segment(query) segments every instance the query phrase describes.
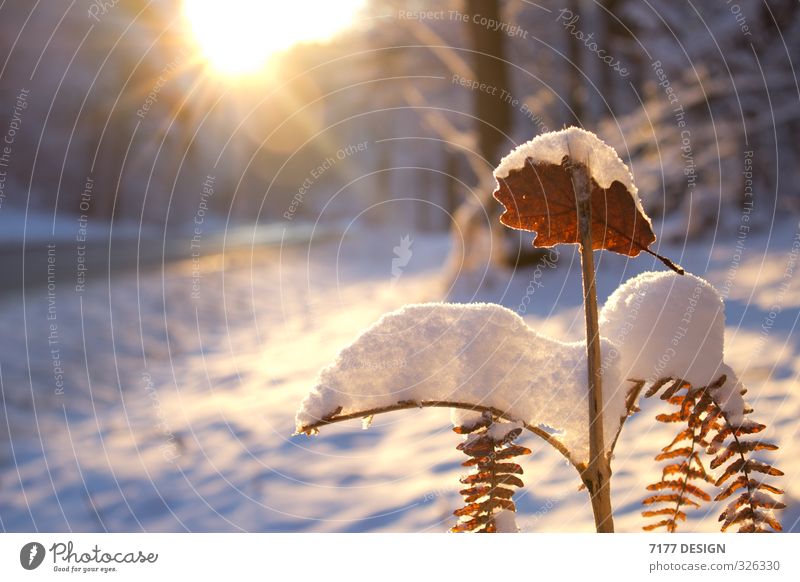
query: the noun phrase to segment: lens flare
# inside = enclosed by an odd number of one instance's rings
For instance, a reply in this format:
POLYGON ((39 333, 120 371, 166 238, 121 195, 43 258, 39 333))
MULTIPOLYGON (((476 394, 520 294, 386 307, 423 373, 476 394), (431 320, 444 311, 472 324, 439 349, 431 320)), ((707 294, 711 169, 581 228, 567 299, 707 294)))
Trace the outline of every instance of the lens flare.
POLYGON ((299 43, 327 40, 352 24, 358 12, 365 5, 365 0, 293 0, 286 2, 254 2, 250 0, 184 0, 183 11, 200 52, 213 67, 222 73, 232 75, 252 74, 265 66, 272 55, 299 43))

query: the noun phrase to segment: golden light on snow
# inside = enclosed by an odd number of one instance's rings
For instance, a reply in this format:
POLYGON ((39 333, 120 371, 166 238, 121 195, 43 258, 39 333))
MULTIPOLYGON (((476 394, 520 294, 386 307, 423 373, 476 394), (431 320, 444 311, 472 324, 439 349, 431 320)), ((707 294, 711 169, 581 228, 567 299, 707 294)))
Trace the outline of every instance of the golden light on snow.
POLYGON ((288 0, 277 2, 270 2, 247 0, 183 0, 183 12, 199 49, 206 61, 221 73, 231 75, 242 75, 256 73, 265 66, 273 54, 299 43, 313 41, 325 41, 350 26, 366 0, 288 0))

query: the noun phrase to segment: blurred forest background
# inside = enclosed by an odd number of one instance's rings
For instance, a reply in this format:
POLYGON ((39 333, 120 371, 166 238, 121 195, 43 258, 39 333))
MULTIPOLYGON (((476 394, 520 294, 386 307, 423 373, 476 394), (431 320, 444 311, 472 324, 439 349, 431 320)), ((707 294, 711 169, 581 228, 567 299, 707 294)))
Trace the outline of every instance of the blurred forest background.
POLYGON ((800 7, 795 0, 660 2, 656 6, 640 0, 538 2, 458 0, 435 2, 369 0, 347 31, 330 42, 295 45, 271 61, 265 73, 235 80, 214 74, 198 56, 178 1, 60 2, 5 1, 0 22, 0 112, 9 119, 21 88, 31 91, 21 128, 15 138, 1 212, 24 209, 61 216, 77 214, 88 177, 95 183, 88 214, 94 219, 136 222, 179 230, 194 219, 203 182, 211 174, 216 180, 210 215, 222 221, 281 223, 290 228, 305 220, 331 224, 356 217, 378 226, 398 219, 422 232, 450 229, 452 215, 478 222, 475 211, 456 211, 466 203, 495 212, 486 178, 505 152, 539 133, 573 123, 595 131, 618 150, 632 168, 648 213, 665 221, 661 235, 679 239, 737 225, 745 197, 747 155, 759 169, 750 188, 759 194, 751 226, 768 225, 776 213, 798 212, 800 173, 798 82, 791 60, 800 53, 800 7), (347 153, 299 194, 303 201, 291 204, 312 170, 341 149, 366 142, 361 151, 347 153), (387 205, 386 201, 423 200, 428 202, 387 205))

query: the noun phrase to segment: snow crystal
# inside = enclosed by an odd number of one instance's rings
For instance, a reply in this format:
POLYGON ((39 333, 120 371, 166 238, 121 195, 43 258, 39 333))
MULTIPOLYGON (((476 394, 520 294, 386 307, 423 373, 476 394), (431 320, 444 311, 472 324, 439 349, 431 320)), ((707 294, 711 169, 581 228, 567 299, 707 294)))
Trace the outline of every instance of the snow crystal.
POLYGON ((511 171, 521 169, 530 159, 535 163, 549 163, 560 165, 564 156, 569 155, 571 159, 586 163, 592 176, 599 186, 605 189, 609 188, 614 181, 619 181, 632 195, 637 208, 650 224, 650 219, 644 211, 632 176, 626 164, 620 159, 615 150, 597 137, 594 133, 575 127, 571 127, 566 129, 543 134, 517 147, 502 159, 494 173, 497 180, 507 178, 511 171))
POLYGON ((708 282, 691 274, 680 275, 670 272, 646 272, 628 281, 617 289, 608 299, 600 314, 600 333, 614 344, 619 353, 618 363, 621 377, 651 381, 666 377, 681 378, 696 386, 705 386, 725 374, 728 380, 716 393, 734 423, 739 421, 743 407, 740 382, 731 368, 724 363, 724 305, 721 296, 708 282))
MULTIPOLYGON (((321 372, 316 386, 304 400, 296 418, 297 431, 341 409, 340 414, 354 413, 407 401, 452 401, 494 407, 529 425, 552 427, 560 431, 556 436, 567 448, 576 462, 587 461, 589 452, 586 354, 584 342, 565 343, 537 334, 514 312, 495 304, 448 304, 435 303, 409 306, 386 315, 340 353, 336 361, 321 372)), ((605 405, 606 416, 610 421, 605 423, 606 443, 610 444, 625 413, 625 393, 620 390, 608 390, 605 405)), ((609 364, 604 373, 609 386, 618 386, 620 381, 609 341, 602 340, 601 346, 609 364)))

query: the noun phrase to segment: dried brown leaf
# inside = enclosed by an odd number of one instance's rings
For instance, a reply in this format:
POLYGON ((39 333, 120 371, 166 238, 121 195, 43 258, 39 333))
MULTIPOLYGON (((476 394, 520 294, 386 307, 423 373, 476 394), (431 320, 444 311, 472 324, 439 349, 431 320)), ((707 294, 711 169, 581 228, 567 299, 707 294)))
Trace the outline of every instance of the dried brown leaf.
POLYGON ((671 519, 665 519, 653 524, 646 525, 641 528, 645 531, 652 531, 661 527, 666 527, 669 532, 674 532, 676 528, 676 524, 675 520, 671 519))
POLYGON ((651 510, 643 511, 642 514, 643 517, 653 517, 663 515, 669 515, 673 517, 673 519, 684 521, 686 520, 686 514, 674 507, 667 507, 661 509, 655 510, 651 510))
POLYGON ((690 428, 686 428, 678 433, 674 439, 667 446, 662 448, 662 451, 668 451, 672 449, 675 445, 683 441, 692 440, 694 435, 694 431, 690 428))
POLYGON ((741 475, 732 482, 715 497, 715 501, 720 501, 725 499, 740 489, 747 488, 748 484, 748 480, 745 475, 741 475))
POLYGON ((680 412, 658 414, 656 417, 656 420, 663 423, 673 423, 680 422, 684 421, 686 417, 683 413, 679 411, 680 412))
MULTIPOLYGON (((494 193, 495 198, 503 204, 505 211, 500 218, 503 224, 515 229, 535 232, 534 246, 542 248, 564 243, 579 244, 578 213, 571 169, 580 165, 580 161, 565 156, 560 164, 537 162, 530 159, 520 168, 511 170, 507 177, 498 179, 498 187, 494 193)), ((590 177, 591 234, 593 250, 605 249, 633 257, 644 251, 656 256, 676 271, 683 272, 680 267, 648 249, 656 239, 648 220, 636 206, 633 196, 621 182, 615 181, 605 190, 594 179, 590 177)))
POLYGON ((682 380, 676 380, 663 392, 660 398, 663 400, 667 401, 673 397, 685 384, 682 380))
POLYGON ((785 474, 783 472, 767 463, 762 462, 755 460, 751 459, 746 462, 746 470, 751 471, 757 472, 773 476, 782 476, 785 474))
POLYGON ((516 446, 511 446, 496 453, 495 459, 500 460, 511 458, 518 456, 527 455, 531 454, 531 450, 525 447, 514 445, 516 446))
POLYGON ((729 443, 728 447, 717 455, 710 465, 712 469, 717 468, 734 455, 762 450, 769 450, 771 451, 779 449, 776 445, 768 442, 755 440, 757 441, 736 441, 729 443))
POLYGON ((459 434, 470 434, 475 432, 482 428, 486 428, 493 422, 491 414, 483 413, 478 421, 472 424, 468 425, 453 426, 453 431, 459 434))
POLYGON ((698 487, 691 484, 683 480, 665 480, 647 486, 647 490, 652 491, 657 491, 669 489, 694 495, 699 498, 705 501, 710 501, 711 499, 710 495, 698 487))
MULTIPOLYGON (((720 486, 732 476, 740 472, 745 463, 744 459, 738 459, 730 464, 723 473, 716 481, 716 486, 720 486)), ((714 467, 713 460, 712 462, 712 467, 714 467)))
POLYGON ((645 394, 645 398, 648 398, 654 395, 666 384, 671 380, 668 378, 660 379, 652 384, 645 394))
POLYGON ((687 457, 692 454, 693 450, 691 447, 681 447, 683 448, 674 449, 669 451, 665 451, 657 455, 654 460, 658 461, 665 460, 680 457, 687 457))
POLYGON ((523 469, 519 464, 513 463, 496 463, 494 466, 495 473, 500 474, 523 474, 523 469))
POLYGON ((680 502, 682 504, 688 505, 696 507, 701 507, 698 503, 690 498, 684 498, 678 494, 663 494, 659 495, 654 495, 646 498, 641 502, 645 505, 651 505, 655 503, 660 503, 665 502, 672 503, 676 503, 680 502))
POLYGON ((497 445, 504 445, 514 440, 520 436, 522 432, 523 428, 515 428, 506 433, 504 437, 494 442, 497 445))

